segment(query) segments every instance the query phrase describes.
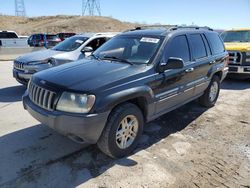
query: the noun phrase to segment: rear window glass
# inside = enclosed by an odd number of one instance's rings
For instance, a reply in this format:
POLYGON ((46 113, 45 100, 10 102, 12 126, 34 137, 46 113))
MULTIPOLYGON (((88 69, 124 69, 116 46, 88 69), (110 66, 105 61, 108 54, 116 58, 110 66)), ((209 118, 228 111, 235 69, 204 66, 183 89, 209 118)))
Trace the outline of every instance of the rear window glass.
POLYGON ((0 38, 17 38, 19 37, 15 34, 17 33, 10 32, 0 32, 0 38))
POLYGON ((210 44, 212 51, 213 54, 216 54, 221 53, 225 51, 224 46, 222 41, 218 35, 219 34, 213 33, 206 33, 206 36, 210 44))
POLYGON ((190 42, 192 46, 192 50, 194 59, 199 59, 207 56, 206 49, 202 38, 200 34, 191 34, 190 37, 190 42))

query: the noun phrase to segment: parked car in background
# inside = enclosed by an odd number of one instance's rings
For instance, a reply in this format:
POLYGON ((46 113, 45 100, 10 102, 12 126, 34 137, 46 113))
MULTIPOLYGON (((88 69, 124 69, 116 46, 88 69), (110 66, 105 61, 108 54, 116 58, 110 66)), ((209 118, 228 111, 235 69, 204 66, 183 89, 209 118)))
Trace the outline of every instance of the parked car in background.
POLYGON ((57 35, 61 40, 62 41, 63 41, 68 38, 72 36, 76 35, 76 33, 58 33, 57 35))
POLYGON ((0 39, 7 39, 8 38, 9 39, 18 38, 18 36, 16 32, 12 31, 0 31, 0 39))
POLYGON ((88 56, 108 40, 118 33, 95 33, 97 34, 89 33, 84 33, 86 34, 76 35, 65 40, 52 48, 26 54, 17 58, 14 62, 13 71, 13 75, 17 81, 25 85, 26 85, 33 74, 40 71, 56 66, 78 60, 88 56))
POLYGON ((82 60, 43 71, 34 75, 29 83, 28 89, 23 96, 24 107, 34 118, 79 143, 97 143, 98 147, 106 154, 112 157, 117 158, 127 155, 134 150, 142 134, 145 123, 155 119, 162 115, 198 98, 201 104, 207 107, 211 107, 216 103, 220 90, 220 85, 227 73, 227 54, 223 42, 217 33, 208 28, 191 28, 175 27, 168 29, 137 29, 125 32, 113 38, 103 45, 92 54, 91 59, 82 60))
POLYGON ((27 37, 25 36, 18 36, 16 32, 14 31, 0 31, 0 47, 23 47, 27 46, 27 37))
POLYGON ((225 31, 221 29, 215 29, 214 31, 218 33, 219 34, 220 34, 225 31))
POLYGON ((222 33, 221 36, 225 44, 225 46, 229 53, 229 76, 236 78, 241 78, 245 79, 246 78, 250 78, 250 28, 246 29, 239 29, 229 30, 222 33))
POLYGON ((47 34, 34 34, 32 35, 28 38, 28 42, 27 40, 29 46, 34 47, 41 47, 43 46, 52 47, 61 42, 61 40, 57 35, 47 34))

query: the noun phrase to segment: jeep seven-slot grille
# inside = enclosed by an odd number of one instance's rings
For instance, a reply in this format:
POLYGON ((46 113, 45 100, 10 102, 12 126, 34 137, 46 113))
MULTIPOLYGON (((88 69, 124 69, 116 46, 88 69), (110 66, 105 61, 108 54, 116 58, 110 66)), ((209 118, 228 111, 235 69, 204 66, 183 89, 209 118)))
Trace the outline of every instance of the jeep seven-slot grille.
POLYGON ((229 64, 241 64, 242 62, 242 56, 241 52, 233 51, 229 51, 229 64))
POLYGON ((53 92, 38 86, 31 82, 30 81, 28 90, 29 92, 29 97, 31 101, 40 107, 50 111, 53 111, 54 102, 56 93, 53 92))
POLYGON ((14 61, 14 66, 15 68, 20 70, 24 70, 24 62, 16 61, 14 61))

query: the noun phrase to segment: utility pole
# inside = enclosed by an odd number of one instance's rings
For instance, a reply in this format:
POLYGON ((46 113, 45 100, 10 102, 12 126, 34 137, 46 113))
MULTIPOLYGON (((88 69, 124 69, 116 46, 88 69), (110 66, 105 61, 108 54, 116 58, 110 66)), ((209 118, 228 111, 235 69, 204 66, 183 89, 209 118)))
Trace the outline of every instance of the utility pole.
POLYGON ((100 0, 82 0, 82 16, 88 15, 90 16, 94 16, 96 15, 101 16, 100 0))
POLYGON ((15 15, 18 16, 25 17, 26 16, 26 12, 24 2, 24 0, 15 0, 15 15))

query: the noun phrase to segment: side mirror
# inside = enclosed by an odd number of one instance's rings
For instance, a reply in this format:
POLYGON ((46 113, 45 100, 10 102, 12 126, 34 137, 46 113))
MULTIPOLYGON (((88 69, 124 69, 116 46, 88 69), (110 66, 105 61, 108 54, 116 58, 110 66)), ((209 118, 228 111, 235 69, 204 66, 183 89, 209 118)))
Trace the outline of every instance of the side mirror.
POLYGON ((93 52, 93 48, 91 47, 85 46, 87 47, 85 47, 80 51, 83 53, 87 53, 85 52, 89 53, 93 52))
POLYGON ((161 62, 159 66, 159 70, 160 72, 164 72, 165 70, 174 69, 182 69, 184 66, 184 62, 181 58, 171 57, 170 57, 167 62, 161 62))

